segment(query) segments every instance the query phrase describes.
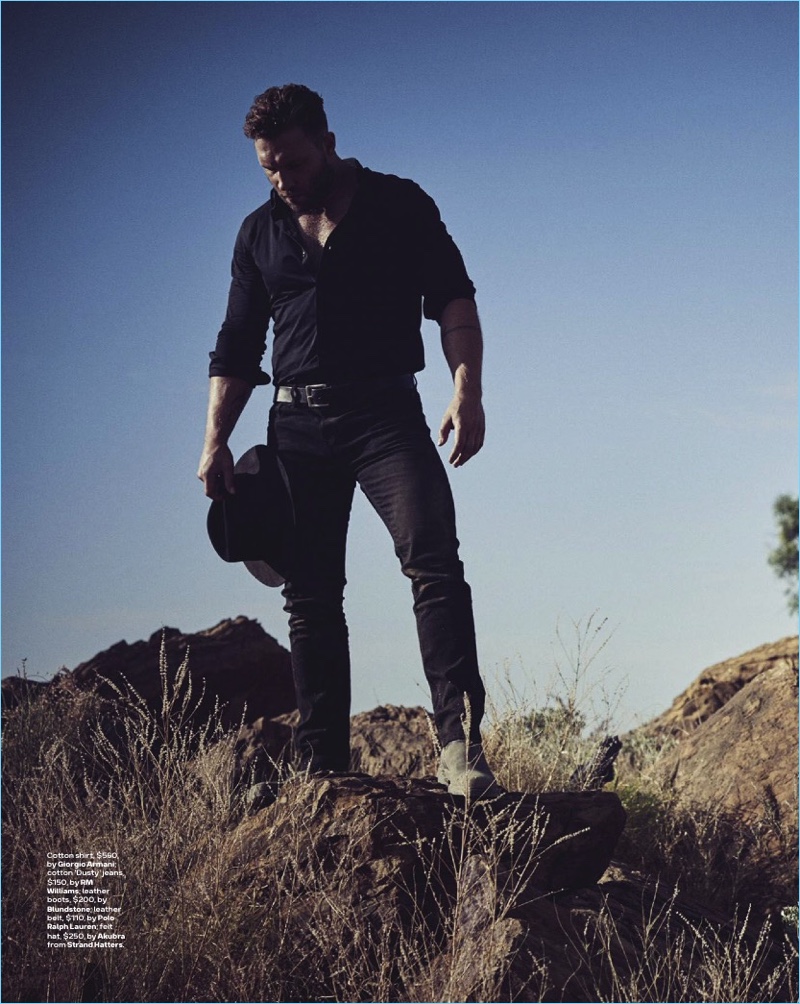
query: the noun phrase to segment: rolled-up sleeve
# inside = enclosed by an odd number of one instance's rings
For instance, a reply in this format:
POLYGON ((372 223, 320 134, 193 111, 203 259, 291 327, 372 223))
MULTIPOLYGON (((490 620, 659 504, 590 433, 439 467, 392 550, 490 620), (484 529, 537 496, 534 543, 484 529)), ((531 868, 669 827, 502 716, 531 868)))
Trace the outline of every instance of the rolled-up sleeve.
POLYGON ((266 349, 266 335, 270 320, 271 302, 261 274, 252 255, 244 223, 235 243, 231 269, 232 276, 225 319, 218 334, 215 348, 210 354, 209 376, 227 376, 240 378, 254 386, 270 383, 270 377, 259 368, 266 349))
POLYGON ((418 261, 423 297, 423 312, 425 317, 438 322, 445 307, 454 299, 474 299, 476 290, 466 270, 461 253, 447 230, 434 200, 415 184, 416 193, 415 218, 418 228, 417 235, 418 261))

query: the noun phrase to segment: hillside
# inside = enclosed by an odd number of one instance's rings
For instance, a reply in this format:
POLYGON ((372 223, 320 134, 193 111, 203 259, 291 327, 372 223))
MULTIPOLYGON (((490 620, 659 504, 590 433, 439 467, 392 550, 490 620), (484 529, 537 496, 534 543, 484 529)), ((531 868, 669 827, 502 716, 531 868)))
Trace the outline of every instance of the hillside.
MULTIPOLYGON (((786 639, 705 670, 665 714, 624 739, 617 780, 595 789, 579 769, 596 749, 577 710, 506 709, 485 727, 486 753, 508 793, 484 803, 453 798, 434 779, 436 756, 424 709, 385 707, 353 717, 353 774, 312 777, 294 772, 291 761, 292 705, 287 655, 257 624, 240 617, 191 636, 172 629, 132 645, 122 642, 46 685, 4 680, 3 787, 3 999, 21 1001, 250 1001, 795 1001, 796 929, 791 912, 797 889, 797 639, 786 639), (104 894, 108 933, 90 909, 59 925, 45 909, 53 894, 50 856, 97 861, 115 855, 104 894), (262 809, 249 808, 244 796, 254 768, 271 773, 274 795, 262 809), (117 952, 96 939, 118 937, 117 952)), ((57 895, 53 910, 68 910, 57 895)))

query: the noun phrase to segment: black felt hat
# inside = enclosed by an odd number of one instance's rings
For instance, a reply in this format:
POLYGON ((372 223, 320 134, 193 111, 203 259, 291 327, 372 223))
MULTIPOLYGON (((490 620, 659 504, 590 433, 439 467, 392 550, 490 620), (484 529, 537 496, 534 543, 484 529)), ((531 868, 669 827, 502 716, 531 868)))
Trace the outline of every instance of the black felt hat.
POLYGON ((207 528, 212 545, 221 558, 229 562, 243 562, 248 571, 264 584, 270 586, 280 586, 289 575, 293 551, 293 511, 289 492, 275 451, 261 444, 250 448, 236 463, 234 469, 236 491, 212 502, 208 513, 207 528))

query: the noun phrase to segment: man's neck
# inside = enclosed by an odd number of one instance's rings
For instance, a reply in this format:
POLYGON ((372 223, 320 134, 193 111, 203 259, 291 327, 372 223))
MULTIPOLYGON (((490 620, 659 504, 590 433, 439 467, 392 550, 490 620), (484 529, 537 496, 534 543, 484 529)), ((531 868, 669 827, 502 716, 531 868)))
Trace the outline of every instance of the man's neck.
POLYGON ((332 169, 331 182, 327 192, 321 197, 321 206, 294 214, 298 220, 307 217, 326 218, 336 222, 342 217, 349 207, 358 184, 359 164, 353 159, 343 159, 335 157, 331 165, 332 169))

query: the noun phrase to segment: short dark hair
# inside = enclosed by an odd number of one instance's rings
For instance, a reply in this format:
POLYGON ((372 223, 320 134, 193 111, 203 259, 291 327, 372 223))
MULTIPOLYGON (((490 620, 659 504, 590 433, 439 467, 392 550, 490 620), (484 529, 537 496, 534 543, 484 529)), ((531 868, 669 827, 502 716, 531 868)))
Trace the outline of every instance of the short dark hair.
POLYGON ((304 85, 290 84, 273 87, 256 96, 245 120, 244 133, 250 139, 273 139, 283 132, 293 127, 300 127, 311 136, 318 137, 329 130, 321 96, 304 85))

